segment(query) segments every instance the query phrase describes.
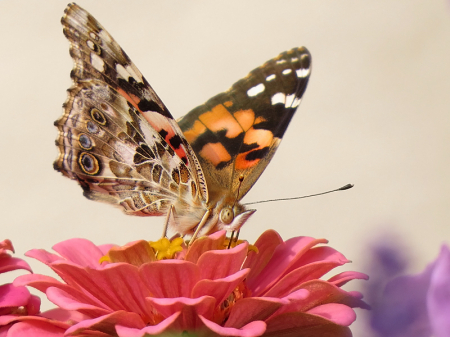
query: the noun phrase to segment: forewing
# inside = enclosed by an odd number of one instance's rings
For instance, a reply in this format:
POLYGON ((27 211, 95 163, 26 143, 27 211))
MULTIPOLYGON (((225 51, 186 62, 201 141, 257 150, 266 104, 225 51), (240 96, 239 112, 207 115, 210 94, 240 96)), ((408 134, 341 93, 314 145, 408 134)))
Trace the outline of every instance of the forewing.
POLYGON ((202 105, 194 109, 178 121, 181 129, 197 155, 205 174, 210 195, 222 194, 226 191, 236 196, 240 177, 244 177, 239 192, 239 200, 245 195, 266 167, 273 156, 301 100, 309 79, 311 68, 311 56, 306 48, 300 47, 285 52, 250 72, 248 76, 235 83, 229 90, 212 98, 202 105))
POLYGON ((187 205, 193 205, 206 202, 207 192, 202 171, 193 151, 167 109, 139 71, 115 41, 93 17, 75 4, 70 4, 66 9, 62 21, 64 32, 70 43, 70 52, 75 64, 71 74, 75 84, 69 90, 69 96, 64 105, 64 115, 54 123, 58 127, 59 135, 56 142, 59 149, 59 155, 54 164, 56 169, 71 178, 79 181, 87 197, 101 200, 123 206, 127 212, 138 215, 157 215, 165 213, 170 204, 176 200, 187 205))

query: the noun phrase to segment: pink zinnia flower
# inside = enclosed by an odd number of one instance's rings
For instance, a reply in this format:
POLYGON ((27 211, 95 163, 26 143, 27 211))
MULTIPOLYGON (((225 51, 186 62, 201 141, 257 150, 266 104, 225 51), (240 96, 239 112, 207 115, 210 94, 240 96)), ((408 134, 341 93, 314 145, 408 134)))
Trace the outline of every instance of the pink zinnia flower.
POLYGON ((345 272, 326 280, 318 279, 332 269, 348 262, 342 254, 329 247, 316 245, 328 242, 307 237, 297 237, 284 242, 274 230, 264 232, 253 247, 244 241, 227 250, 227 240, 223 231, 197 240, 188 248, 177 249, 175 242, 182 243, 181 239, 149 244, 144 241, 135 242, 123 247, 97 246, 86 240, 74 239, 55 244, 54 249, 59 255, 40 250, 31 250, 26 254, 49 265, 65 282, 41 275, 25 275, 17 279, 15 284, 28 285, 45 292, 48 298, 60 308, 69 312, 76 312, 86 318, 77 321, 65 332, 65 336, 82 335, 120 336, 125 337, 155 335, 171 336, 189 333, 199 336, 352 336, 348 327, 355 319, 354 307, 367 308, 358 292, 347 292, 339 288, 351 279, 367 279, 363 273, 345 272), (166 256, 169 250, 175 254, 175 258, 158 260, 166 256))

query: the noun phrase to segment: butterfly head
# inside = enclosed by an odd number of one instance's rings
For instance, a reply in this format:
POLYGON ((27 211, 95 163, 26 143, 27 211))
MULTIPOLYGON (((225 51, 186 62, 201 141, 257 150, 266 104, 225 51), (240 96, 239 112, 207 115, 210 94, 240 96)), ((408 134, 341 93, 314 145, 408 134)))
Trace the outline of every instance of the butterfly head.
POLYGON ((221 230, 234 231, 239 230, 242 226, 248 219, 256 210, 252 209, 248 210, 241 204, 237 203, 233 204, 229 204, 225 203, 222 207, 218 206, 218 217, 216 226, 216 230, 221 230))

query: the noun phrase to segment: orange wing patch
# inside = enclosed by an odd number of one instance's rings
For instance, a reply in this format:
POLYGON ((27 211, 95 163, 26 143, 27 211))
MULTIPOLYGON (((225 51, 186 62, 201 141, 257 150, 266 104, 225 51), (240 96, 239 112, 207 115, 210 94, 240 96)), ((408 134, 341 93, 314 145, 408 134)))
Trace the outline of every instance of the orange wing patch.
POLYGON ((253 127, 247 131, 243 141, 243 143, 249 145, 257 143, 258 147, 246 152, 238 154, 235 163, 235 169, 241 170, 248 169, 256 165, 260 160, 260 158, 248 159, 248 155, 257 151, 261 151, 265 148, 269 148, 272 143, 274 138, 272 132, 268 130, 260 129, 254 129, 253 127))
POLYGON ((239 124, 229 111, 225 107, 222 103, 212 108, 211 111, 206 112, 199 116, 199 120, 212 132, 217 132, 223 130, 227 130, 225 137, 229 138, 233 138, 237 137, 241 132, 242 134, 242 129, 239 124))
POLYGON ((197 120, 196 120, 193 125, 190 129, 185 131, 184 134, 185 137, 187 141, 191 144, 196 140, 198 136, 202 134, 207 130, 204 124, 197 120))
POLYGON ((239 123, 245 133, 246 131, 250 129, 253 125, 255 121, 255 115, 254 110, 251 109, 247 110, 240 110, 234 113, 234 116, 239 123))
POLYGON ((231 158, 230 154, 228 152, 222 144, 218 143, 209 143, 205 145, 204 145, 200 152, 199 153, 203 158, 209 161, 215 166, 222 162, 227 162, 232 159, 231 158))

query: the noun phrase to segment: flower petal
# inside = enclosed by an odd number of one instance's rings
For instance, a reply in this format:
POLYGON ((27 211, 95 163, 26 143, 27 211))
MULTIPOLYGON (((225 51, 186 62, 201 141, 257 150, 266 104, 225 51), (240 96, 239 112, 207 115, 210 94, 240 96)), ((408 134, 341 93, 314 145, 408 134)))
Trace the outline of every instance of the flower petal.
POLYGON ((249 268, 251 271, 248 277, 251 279, 257 277, 265 267, 272 257, 276 249, 283 241, 279 234, 273 230, 267 230, 258 238, 254 245, 258 248, 258 252, 253 251, 249 251, 247 258, 244 264, 243 268, 249 268))
POLYGON ((254 296, 258 296, 264 293, 267 289, 281 278, 285 271, 289 269, 295 262, 313 246, 319 243, 325 243, 328 241, 321 239, 317 240, 309 237, 294 237, 277 246, 272 258, 258 277, 250 278, 247 281, 247 285, 252 292, 254 296))
POLYGON ((7 336, 22 337, 31 337, 29 336, 38 337, 64 337, 65 329, 54 325, 49 322, 39 321, 32 321, 28 320, 30 321, 19 322, 11 326, 8 332, 7 336))
POLYGON ((27 271, 32 272, 31 268, 28 263, 23 260, 19 258, 16 258, 8 256, 7 256, 0 258, 0 274, 14 270, 22 269, 27 271))
POLYGON ((367 304, 358 297, 353 296, 352 293, 346 291, 334 285, 322 280, 314 280, 305 283, 301 285, 301 289, 305 289, 309 291, 310 295, 305 302, 303 307, 298 310, 304 311, 308 310, 316 306, 328 303, 338 303, 346 305, 350 307, 357 307, 367 309, 371 308, 367 304))
POLYGON ((64 261, 64 258, 63 258, 58 255, 51 253, 50 253, 43 249, 34 249, 27 251, 25 254, 25 256, 33 258, 47 265, 49 265, 54 262, 59 261, 64 261))
POLYGON ((197 238, 189 248, 184 260, 194 263, 198 263, 197 262, 201 255, 208 251, 215 250, 219 250, 223 248, 223 244, 226 236, 226 231, 222 230, 214 233, 208 236, 197 238))
POLYGON ((14 249, 12 242, 8 239, 4 239, 6 240, 0 241, 0 254, 6 254, 8 253, 4 252, 8 250, 14 253, 15 252, 14 249))
POLYGON ((191 297, 192 290, 199 279, 200 273, 198 266, 190 262, 175 260, 165 260, 161 261, 147 263, 141 266, 139 270, 140 276, 148 288, 151 294, 147 296, 164 298, 187 297, 191 297))
POLYGON ((196 315, 201 315, 209 319, 213 312, 216 302, 215 298, 208 296, 203 296, 195 299, 187 298, 147 298, 147 301, 164 317, 168 317, 172 315, 177 312, 181 312, 184 307, 192 307, 196 315))
POLYGON ((371 324, 372 328, 383 336, 402 336, 415 337, 430 336, 432 333, 428 317, 426 301, 426 296, 429 286, 433 265, 429 265, 423 273, 417 275, 397 277, 387 284, 382 298, 374 298, 372 313, 371 324))
POLYGON ((355 321, 356 317, 354 310, 347 306, 342 304, 334 303, 330 303, 322 305, 313 308, 306 313, 320 316, 336 324, 344 326, 348 326, 355 321))
POLYGON ((90 241, 85 239, 76 238, 74 239, 70 239, 59 243, 53 246, 52 248, 68 261, 69 261, 78 265, 84 267, 98 268, 100 266, 99 259, 104 255, 102 251, 94 244, 90 241))
POLYGON ((60 308, 69 311, 77 311, 90 317, 96 317, 106 315, 112 311, 107 308, 103 308, 98 305, 89 304, 92 302, 90 301, 80 301, 80 296, 71 296, 75 291, 71 291, 72 294, 69 293, 57 288, 49 288, 46 293, 49 300, 60 308))
POLYGON ((347 271, 336 275, 327 280, 329 281, 328 282, 332 283, 337 286, 340 287, 347 283, 348 282, 355 279, 368 280, 369 276, 363 273, 351 271, 347 271))
POLYGON ((206 279, 202 280, 197 283, 192 291, 192 296, 193 298, 205 296, 211 296, 215 298, 218 304, 222 303, 231 293, 237 286, 247 275, 250 270, 246 269, 238 272, 228 277, 222 279, 212 280, 206 279))
POLYGON ((427 296, 427 307, 428 307, 430 323, 432 327, 433 333, 436 337, 450 337, 450 249, 445 245, 443 245, 432 272, 431 277, 430 285, 427 296))
POLYGON ((337 262, 322 261, 309 264, 298 268, 292 271, 286 275, 264 294, 264 296, 275 297, 281 297, 285 296, 290 293, 294 289, 298 287, 298 285, 314 279, 317 279, 336 267, 340 266, 341 264, 337 262))
POLYGON ((208 279, 212 280, 224 278, 235 273, 240 270, 247 253, 248 243, 245 242, 235 247, 230 249, 216 250, 205 252, 198 260, 197 264, 201 274, 201 279, 208 279))
POLYGON ((292 313, 287 313, 270 318, 267 322, 267 330, 263 337, 278 337, 280 336, 287 337, 352 337, 352 333, 348 327, 335 324, 332 323, 328 320, 319 316, 301 312, 294 312, 292 313))
POLYGON ((283 305, 283 300, 276 298, 270 298, 245 298, 240 300, 234 305, 228 318, 224 326, 226 327, 241 328, 247 324, 251 323, 253 321, 263 321, 270 317, 275 311, 283 305))
POLYGON ((81 268, 70 264, 60 262, 52 265, 52 269, 58 273, 67 283, 77 289, 82 289, 83 293, 90 297, 93 303, 103 303, 102 308, 113 310, 124 310, 137 313, 143 317, 149 317, 151 314, 144 298, 152 295, 148 288, 141 279, 137 266, 121 263, 108 264, 102 269, 81 268))
POLYGON ((12 284, 5 284, 0 286, 0 308, 25 306, 28 302, 30 298, 30 293, 26 287, 17 287, 12 284))
POLYGON ((177 324, 177 320, 181 313, 175 313, 158 324, 151 326, 147 326, 140 329, 136 328, 132 328, 118 324, 116 326, 116 330, 119 337, 141 337, 151 335, 151 336, 160 335, 167 330, 173 330, 172 328, 177 324))
POLYGON ((77 336, 81 334, 86 330, 93 330, 102 332, 108 334, 108 336, 116 336, 116 325, 140 329, 144 328, 145 324, 139 315, 135 313, 131 312, 119 311, 114 312, 114 313, 89 320, 85 320, 69 328, 66 332, 66 336, 77 336))
POLYGON ((263 335, 266 329, 266 323, 262 321, 254 321, 238 329, 234 328, 227 327, 223 327, 219 325, 200 316, 200 318, 203 322, 207 328, 221 336, 240 337, 255 337, 263 335))

